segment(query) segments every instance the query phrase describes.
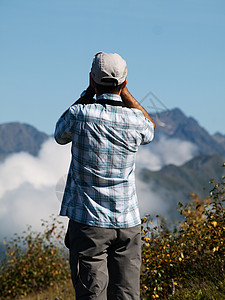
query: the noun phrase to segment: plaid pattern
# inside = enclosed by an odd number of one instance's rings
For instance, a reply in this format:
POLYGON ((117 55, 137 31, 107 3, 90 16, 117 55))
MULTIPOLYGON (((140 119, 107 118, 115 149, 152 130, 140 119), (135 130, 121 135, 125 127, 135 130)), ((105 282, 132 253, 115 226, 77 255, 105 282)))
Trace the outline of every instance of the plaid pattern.
MULTIPOLYGON (((72 142, 72 157, 62 204, 61 208, 60 215, 67 216, 74 221, 94 226, 113 228, 126 228, 135 226, 140 224, 140 218, 136 193, 134 172, 135 166, 135 156, 138 149, 139 145, 148 143, 153 139, 154 131, 152 122, 145 118, 140 110, 105 104, 94 103, 85 105, 81 104, 77 104, 70 107, 67 113, 58 120, 55 131, 55 139, 60 144, 64 144, 72 142)), ((97 100, 104 99, 123 102, 119 95, 105 94, 97 98, 97 100)))

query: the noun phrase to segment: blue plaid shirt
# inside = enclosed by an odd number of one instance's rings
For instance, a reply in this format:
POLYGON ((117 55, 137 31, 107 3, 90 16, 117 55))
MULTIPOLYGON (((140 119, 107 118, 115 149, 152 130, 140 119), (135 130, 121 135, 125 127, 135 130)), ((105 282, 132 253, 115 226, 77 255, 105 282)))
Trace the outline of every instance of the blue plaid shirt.
MULTIPOLYGON (((152 122, 145 118, 142 112, 137 109, 98 103, 90 104, 76 104, 70 107, 67 113, 62 116, 57 122, 55 132, 55 140, 60 144, 65 144, 72 142, 71 153, 72 151, 72 157, 61 207, 60 215, 66 216, 75 221, 93 226, 113 228, 126 228, 135 226, 140 224, 140 217, 136 192, 134 172, 135 168, 135 156, 139 146, 150 142, 153 138, 154 134, 154 130, 152 122)), ((96 99, 100 101, 105 99, 122 103, 122 99, 119 95, 109 94, 104 94, 96 99)))

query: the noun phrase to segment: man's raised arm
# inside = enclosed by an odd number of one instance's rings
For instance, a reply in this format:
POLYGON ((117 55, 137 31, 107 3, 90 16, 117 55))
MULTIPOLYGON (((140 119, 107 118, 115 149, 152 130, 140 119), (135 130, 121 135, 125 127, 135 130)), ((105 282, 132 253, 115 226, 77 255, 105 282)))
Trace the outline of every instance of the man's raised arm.
POLYGON ((155 130, 155 124, 154 122, 147 112, 135 98, 131 95, 126 86, 122 89, 121 96, 121 97, 125 106, 129 108, 135 108, 141 110, 144 116, 148 119, 153 123, 154 128, 155 130))

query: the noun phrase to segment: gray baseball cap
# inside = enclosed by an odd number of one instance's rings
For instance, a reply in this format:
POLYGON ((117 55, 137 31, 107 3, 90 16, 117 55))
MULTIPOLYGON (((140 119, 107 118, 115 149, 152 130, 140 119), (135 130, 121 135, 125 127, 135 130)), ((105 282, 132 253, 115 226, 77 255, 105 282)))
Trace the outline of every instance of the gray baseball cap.
POLYGON ((91 70, 91 74, 92 78, 97 84, 107 86, 116 86, 121 84, 125 81, 127 74, 127 67, 126 62, 121 56, 116 53, 109 53, 99 52, 94 56, 91 70))

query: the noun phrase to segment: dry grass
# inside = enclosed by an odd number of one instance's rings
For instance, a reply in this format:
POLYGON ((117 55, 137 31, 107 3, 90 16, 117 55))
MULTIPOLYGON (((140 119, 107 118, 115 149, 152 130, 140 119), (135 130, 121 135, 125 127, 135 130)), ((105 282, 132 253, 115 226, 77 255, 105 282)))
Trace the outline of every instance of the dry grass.
POLYGON ((18 299, 29 300, 75 300, 75 296, 74 289, 72 285, 72 281, 61 285, 58 285, 51 287, 48 289, 38 293, 30 294, 31 295, 18 299))

